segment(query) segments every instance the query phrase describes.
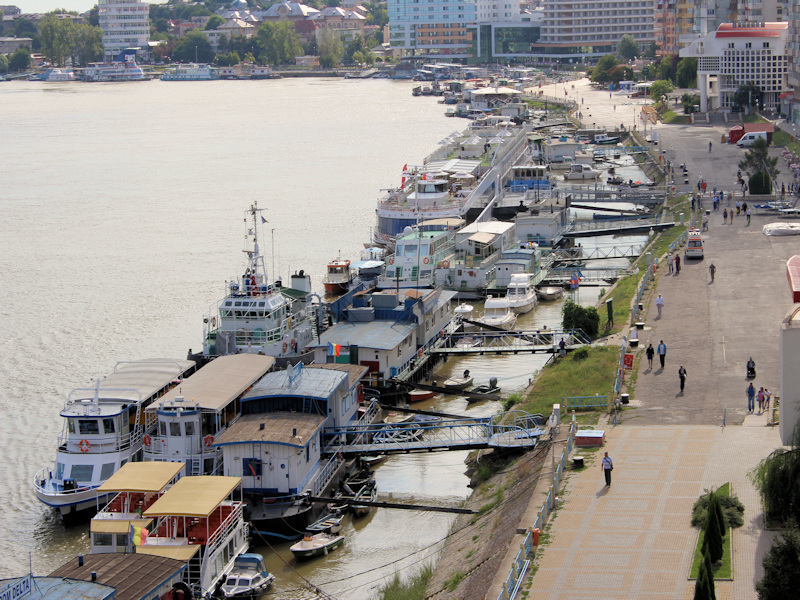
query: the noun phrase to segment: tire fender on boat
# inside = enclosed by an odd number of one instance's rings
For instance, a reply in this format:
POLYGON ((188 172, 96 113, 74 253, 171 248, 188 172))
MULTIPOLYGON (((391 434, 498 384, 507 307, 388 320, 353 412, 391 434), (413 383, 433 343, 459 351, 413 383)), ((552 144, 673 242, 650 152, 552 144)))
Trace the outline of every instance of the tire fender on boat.
POLYGON ((205 446, 210 447, 214 442, 214 436, 209 434, 205 436, 204 440, 205 446))
POLYGON ((91 443, 86 439, 82 439, 79 443, 79 447, 80 451, 84 453, 88 452, 91 446, 91 443))

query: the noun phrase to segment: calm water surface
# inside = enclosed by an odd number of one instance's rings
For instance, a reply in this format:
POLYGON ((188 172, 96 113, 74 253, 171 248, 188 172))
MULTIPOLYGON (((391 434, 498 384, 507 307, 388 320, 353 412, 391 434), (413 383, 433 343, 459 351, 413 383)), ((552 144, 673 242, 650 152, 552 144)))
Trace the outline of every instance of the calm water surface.
MULTIPOLYGON (((238 273, 243 263, 243 212, 254 201, 266 209, 268 263, 280 277, 304 268, 319 289, 326 261, 340 254, 353 259, 370 235, 379 190, 399 183, 403 165, 419 162, 447 135, 467 122, 443 118, 444 107, 430 98, 411 98, 411 83, 380 80, 285 80, 272 81, 114 84, 53 84, 14 81, 0 86, 0 474, 0 577, 26 573, 30 559, 35 573, 46 574, 88 548, 87 526, 67 528, 34 497, 31 479, 41 467, 51 466, 62 421, 58 415, 69 391, 111 371, 116 361, 152 357, 183 358, 189 348, 200 348, 204 313, 224 294, 224 281, 238 273)), ((346 525, 347 544, 329 557, 298 566, 291 561, 287 545, 262 549, 278 577, 276 588, 297 597, 315 598, 313 592, 300 592, 303 576, 342 598, 371 598, 385 576, 407 575, 438 550, 452 523, 451 515, 379 509, 364 520, 346 525)), ((458 505, 468 494, 462 452, 393 457, 376 470, 382 498, 420 503, 458 505)), ((523 388, 545 356, 472 357, 439 365, 438 375, 469 368, 479 384, 496 375, 505 392, 523 388)), ((489 416, 499 408, 492 402, 467 406, 464 398, 436 398, 429 405, 447 411, 489 416)), ((533 326, 560 323, 560 304, 543 305, 522 321, 533 326)))

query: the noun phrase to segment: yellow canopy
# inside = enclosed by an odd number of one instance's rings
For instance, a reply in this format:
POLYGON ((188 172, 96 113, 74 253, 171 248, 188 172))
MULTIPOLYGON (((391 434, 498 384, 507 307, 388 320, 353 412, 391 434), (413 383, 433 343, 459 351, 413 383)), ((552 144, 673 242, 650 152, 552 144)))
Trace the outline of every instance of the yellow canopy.
POLYGON ((241 478, 237 477, 213 476, 192 476, 181 479, 144 512, 146 517, 165 516, 177 516, 208 517, 212 512, 241 482, 241 478))
POLYGON ((151 519, 101 519, 95 518, 91 520, 90 531, 93 533, 105 533, 120 534, 129 533, 131 525, 138 527, 148 527, 154 521, 151 519))
POLYGON ((187 562, 200 550, 200 545, 149 545, 135 546, 136 554, 143 554, 168 558, 187 562))
POLYGON ((185 463, 173 462, 129 462, 124 465, 98 488, 98 492, 160 492, 185 467, 185 463))

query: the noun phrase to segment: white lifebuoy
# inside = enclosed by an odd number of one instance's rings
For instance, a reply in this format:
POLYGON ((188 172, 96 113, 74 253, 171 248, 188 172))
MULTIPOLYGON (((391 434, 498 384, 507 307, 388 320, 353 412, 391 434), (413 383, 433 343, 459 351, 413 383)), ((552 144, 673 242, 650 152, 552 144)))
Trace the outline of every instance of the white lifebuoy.
POLYGON ((288 348, 288 345, 286 341, 284 341, 282 345, 282 349, 283 353, 286 353, 288 348))
POLYGON ((449 268, 449 262, 448 260, 444 260, 442 263, 442 267, 446 269, 449 268))
POLYGON ((428 257, 424 257, 423 259, 423 263, 427 265, 430 262, 428 257))

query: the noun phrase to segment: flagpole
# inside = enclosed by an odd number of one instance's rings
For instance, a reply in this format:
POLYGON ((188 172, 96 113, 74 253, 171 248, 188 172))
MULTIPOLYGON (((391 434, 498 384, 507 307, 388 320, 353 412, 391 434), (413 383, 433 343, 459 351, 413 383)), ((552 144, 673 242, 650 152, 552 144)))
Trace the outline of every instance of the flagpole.
POLYGON ((272 276, 273 280, 276 278, 275 273, 275 260, 274 239, 274 233, 275 229, 273 228, 272 227, 271 232, 272 242, 271 240, 272 248, 272 276))

